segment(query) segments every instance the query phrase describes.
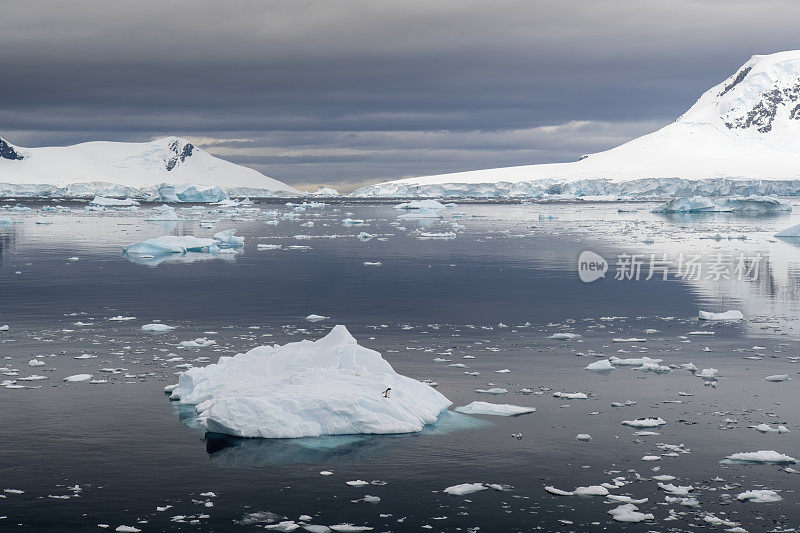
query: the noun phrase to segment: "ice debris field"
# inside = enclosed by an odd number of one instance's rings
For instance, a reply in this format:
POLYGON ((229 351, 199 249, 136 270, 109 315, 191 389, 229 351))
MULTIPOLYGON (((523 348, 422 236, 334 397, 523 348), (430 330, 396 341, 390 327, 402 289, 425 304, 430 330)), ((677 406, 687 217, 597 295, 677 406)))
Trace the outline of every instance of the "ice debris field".
MULTIPOLYGON (((62 287, 73 277, 135 283, 142 299, 120 292, 108 300, 71 295, 46 309, 4 307, 0 313, 0 385, 4 427, 26 429, 1 463, 0 528, 34 527, 43 512, 77 528, 124 531, 202 530, 347 531, 459 530, 634 531, 792 531, 800 528, 800 426, 794 410, 800 378, 795 293, 799 249, 791 237, 775 237, 800 221, 773 200, 749 199, 747 209, 665 210, 662 203, 458 205, 432 201, 362 205, 317 200, 292 203, 224 202, 220 205, 170 207, 97 198, 90 202, 9 203, 0 209, 4 296, 15 296, 14 287, 62 287), (576 247, 604 252, 674 254, 698 250, 713 254, 762 253, 765 258, 758 280, 708 279, 666 281, 695 298, 676 304, 625 296, 632 312, 555 304, 532 298, 499 319, 500 307, 467 315, 452 310, 434 321, 424 314, 423 294, 409 292, 407 311, 351 312, 376 289, 371 278, 397 283, 412 271, 421 283, 458 275, 470 256, 481 269, 517 262, 571 275, 574 291, 588 291, 575 274, 576 247), (319 262, 353 276, 347 297, 334 306, 319 289, 282 293, 275 283, 288 283, 293 272, 319 262), (233 306, 226 297, 237 275, 248 281, 233 306), (120 465, 113 473, 95 462, 94 446, 120 465), (47 457, 52 470, 30 466, 47 457)), ((471 286, 457 303, 467 307, 480 294, 471 286)), ((616 287, 612 269, 601 283, 616 287)), ((425 285, 443 301, 454 297, 425 285)))

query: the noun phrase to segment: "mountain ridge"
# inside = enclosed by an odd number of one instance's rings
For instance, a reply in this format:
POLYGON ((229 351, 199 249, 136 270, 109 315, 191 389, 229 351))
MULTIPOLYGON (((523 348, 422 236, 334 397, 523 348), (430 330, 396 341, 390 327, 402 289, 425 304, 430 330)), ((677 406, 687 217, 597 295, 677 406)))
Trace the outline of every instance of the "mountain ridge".
POLYGON ((758 193, 765 194, 800 195, 800 50, 753 56, 733 74, 707 91, 678 119, 656 131, 637 138, 609 150, 588 155, 574 162, 506 167, 401 179, 364 187, 354 192, 356 196, 539 196, 551 194, 585 195, 669 195, 681 191, 687 193, 724 193, 727 188, 738 194, 758 193))
POLYGON ((296 196, 302 193, 288 185, 254 170, 216 157, 200 149, 183 137, 169 136, 142 143, 92 141, 68 146, 28 148, 16 146, 0 136, 0 196, 85 196, 114 193, 115 187, 120 195, 151 196, 162 186, 198 191, 216 188, 215 196, 223 196, 228 192, 272 196, 281 195, 296 196))

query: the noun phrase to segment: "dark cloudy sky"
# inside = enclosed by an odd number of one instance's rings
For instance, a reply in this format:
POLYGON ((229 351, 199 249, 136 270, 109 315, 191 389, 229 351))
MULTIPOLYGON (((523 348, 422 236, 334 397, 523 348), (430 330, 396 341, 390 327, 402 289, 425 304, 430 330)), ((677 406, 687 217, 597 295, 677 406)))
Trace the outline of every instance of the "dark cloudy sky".
POLYGON ((580 154, 608 148, 668 123, 687 109, 704 90, 726 78, 753 54, 800 48, 800 2, 755 0, 583 0, 489 0, 366 1, 304 0, 158 0, 70 1, 3 0, 0 6, 0 134, 19 146, 66 144, 97 139, 142 141, 168 134, 187 136, 210 152, 300 187, 325 183, 344 190, 384 179, 471 169, 576 159, 580 154))

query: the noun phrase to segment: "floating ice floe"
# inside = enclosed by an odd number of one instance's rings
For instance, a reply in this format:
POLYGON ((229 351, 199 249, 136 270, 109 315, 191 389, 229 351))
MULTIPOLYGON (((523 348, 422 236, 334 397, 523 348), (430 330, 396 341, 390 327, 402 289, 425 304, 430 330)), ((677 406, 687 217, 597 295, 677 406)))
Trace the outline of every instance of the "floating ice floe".
POLYGON ((490 394, 497 395, 504 394, 508 393, 508 390, 504 388, 494 387, 495 388, 483 389, 478 389, 474 391, 477 393, 490 394))
POLYGON ((658 427, 667 424, 665 420, 656 417, 646 417, 642 418, 638 418, 633 420, 624 420, 620 423, 627 426, 637 428, 645 428, 658 427))
POLYGON ((321 315, 313 314, 311 314, 306 317, 306 321, 312 322, 316 322, 328 319, 329 317, 321 315))
POLYGON ((467 405, 456 407, 455 411, 466 414, 481 415, 513 416, 535 412, 535 407, 526 407, 508 404, 495 404, 487 402, 478 401, 474 401, 467 405))
POLYGON ((614 520, 622 522, 638 523, 647 520, 654 520, 655 518, 653 514, 649 513, 642 513, 638 511, 638 507, 631 503, 618 506, 607 511, 613 518, 614 520))
POLYGON ((718 313, 702 311, 701 309, 698 316, 699 320, 712 321, 733 321, 742 320, 744 317, 741 311, 735 310, 730 310, 723 312, 718 313))
POLYGON ((338 325, 323 338, 316 341, 305 340, 284 345, 262 346, 232 357, 221 357, 218 363, 190 369, 180 376, 178 385, 170 398, 196 407, 199 421, 208 431, 246 437, 283 438, 345 434, 383 434, 417 432, 425 426, 436 422, 441 412, 450 406, 451 402, 433 388, 419 381, 397 374, 378 352, 360 346, 343 325, 338 325))
POLYGON ((243 247, 245 238, 242 236, 235 236, 236 229, 229 229, 224 231, 218 232, 213 237, 217 245, 221 248, 239 248, 243 247))
POLYGON ((615 356, 610 356, 609 361, 612 365, 619 366, 643 366, 649 364, 658 364, 664 361, 661 359, 657 359, 644 356, 640 358, 619 358, 615 356))
POLYGON ((91 374, 75 374, 77 375, 72 375, 64 378, 63 381, 68 382, 79 382, 88 381, 92 379, 93 375, 91 374))
POLYGON ((456 485, 445 488, 444 492, 451 495, 461 496, 474 493, 476 492, 483 491, 489 488, 482 483, 463 483, 465 484, 456 485))
POLYGON ((768 376, 764 378, 764 381, 771 382, 783 382, 789 380, 790 378, 788 374, 783 374, 779 375, 774 375, 768 376))
POLYGON ((775 428, 765 423, 757 425, 748 427, 757 431, 761 433, 777 433, 781 434, 791 432, 787 427, 783 425, 779 425, 775 428))
POLYGON ((572 393, 561 392, 553 393, 553 397, 565 399, 588 399, 588 396, 584 393, 580 392, 572 393))
POLYGON ((582 336, 574 333, 562 332, 560 333, 555 333, 549 336, 548 339, 561 340, 569 340, 576 339, 582 336))
POLYGON ((199 348, 211 346, 216 344, 216 340, 205 338, 207 337, 202 337, 191 340, 179 342, 178 346, 184 348, 199 348))
POLYGON ((607 372, 615 369, 615 368, 608 359, 603 359, 592 363, 586 366, 585 369, 589 371, 596 372, 607 372))
POLYGON ((737 495, 737 500, 744 501, 748 501, 754 503, 769 503, 782 501, 783 499, 776 491, 764 489, 766 490, 752 490, 741 493, 737 495))
POLYGON ((793 464, 798 463, 796 459, 787 455, 782 454, 772 450, 762 450, 755 452, 744 452, 736 453, 726 457, 721 463, 727 464, 752 463, 775 464, 793 464))
POLYGON ((200 238, 188 235, 182 236, 165 236, 149 239, 139 243, 134 243, 123 247, 124 254, 141 256, 146 255, 186 254, 190 252, 201 253, 217 253, 222 249, 230 249, 243 247, 244 238, 234 236, 235 230, 228 230, 215 234, 214 238, 200 238))
POLYGON ((176 328, 167 324, 157 323, 151 323, 149 324, 145 324, 140 328, 144 331, 156 333, 161 333, 173 330, 176 328))
POLYGON ((418 239, 423 240, 439 239, 444 240, 451 240, 456 238, 456 234, 453 232, 445 232, 439 233, 427 232, 417 231, 416 235, 418 239))

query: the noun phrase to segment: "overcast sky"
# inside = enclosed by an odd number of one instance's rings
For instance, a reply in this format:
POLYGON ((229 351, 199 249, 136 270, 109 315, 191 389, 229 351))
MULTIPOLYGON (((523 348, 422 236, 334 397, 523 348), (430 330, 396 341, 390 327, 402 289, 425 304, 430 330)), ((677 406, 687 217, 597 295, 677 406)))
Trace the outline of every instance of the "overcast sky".
POLYGON ((575 159, 581 154, 609 148, 674 120, 706 90, 736 71, 751 55, 800 48, 800 1, 679 0, 491 1, 446 0, 404 1, 264 0, 55 1, 3 0, 0 10, 0 135, 21 146, 62 145, 91 140, 143 141, 174 133, 191 139, 210 152, 302 188, 325 184, 347 191, 361 184, 408 176, 575 159))

